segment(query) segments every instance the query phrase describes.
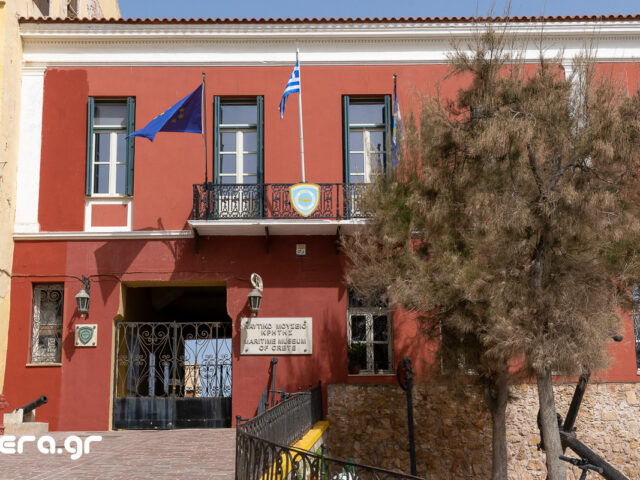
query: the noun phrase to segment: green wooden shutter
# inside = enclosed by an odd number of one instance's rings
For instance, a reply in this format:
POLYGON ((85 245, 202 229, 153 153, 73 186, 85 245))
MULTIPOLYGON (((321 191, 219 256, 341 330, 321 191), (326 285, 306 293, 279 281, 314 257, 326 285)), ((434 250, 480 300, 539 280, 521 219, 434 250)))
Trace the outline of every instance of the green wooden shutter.
POLYGON ((257 144, 258 178, 257 180, 258 184, 264 183, 264 143, 263 139, 264 131, 264 117, 263 113, 264 109, 264 101, 263 96, 259 96, 256 98, 257 106, 257 144))
POLYGON ((87 142, 86 165, 86 181, 85 194, 89 197, 92 193, 91 189, 92 187, 92 165, 93 157, 92 159, 93 143, 93 130, 94 108, 94 97, 88 97, 87 108, 87 142))
POLYGON ((350 152, 349 137, 349 105, 350 101, 349 96, 343 96, 343 132, 344 164, 344 183, 350 183, 350 177, 349 175, 350 171, 349 150, 350 152))
MULTIPOLYGON (((126 137, 126 169, 127 173, 126 184, 126 195, 133 195, 134 175, 134 159, 135 137, 126 137)), ((135 131, 135 97, 127 97, 127 136, 135 131)))
POLYGON ((220 130, 221 108, 220 96, 214 96, 214 104, 213 117, 214 129, 213 136, 214 162, 213 183, 219 183, 220 163, 220 130))
POLYGON ((385 95, 384 100, 384 110, 385 132, 385 140, 384 138, 385 146, 384 151, 385 151, 383 168, 385 172, 389 170, 387 167, 388 161, 392 154, 392 145, 391 147, 392 141, 391 118, 392 116, 391 99, 391 95, 385 95))

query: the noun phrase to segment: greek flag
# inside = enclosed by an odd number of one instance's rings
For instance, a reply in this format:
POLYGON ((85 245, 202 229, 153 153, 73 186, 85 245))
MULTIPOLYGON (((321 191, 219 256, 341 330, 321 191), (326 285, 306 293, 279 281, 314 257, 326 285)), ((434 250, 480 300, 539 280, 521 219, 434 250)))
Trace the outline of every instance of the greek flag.
POLYGON ((279 106, 280 116, 281 120, 283 118, 285 109, 286 101, 289 94, 301 92, 299 62, 297 61, 292 73, 288 81, 286 86, 279 106))
POLYGON ((403 133, 403 129, 401 116, 399 104, 397 95, 395 81, 394 84, 394 95, 392 125, 392 141, 393 167, 395 168, 397 164, 398 143, 401 138, 403 133))

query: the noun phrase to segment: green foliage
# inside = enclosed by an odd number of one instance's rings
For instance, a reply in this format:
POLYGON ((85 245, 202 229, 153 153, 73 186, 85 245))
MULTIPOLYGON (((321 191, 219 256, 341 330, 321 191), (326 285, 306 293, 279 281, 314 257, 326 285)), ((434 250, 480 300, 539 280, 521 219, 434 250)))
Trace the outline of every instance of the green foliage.
POLYGON ((454 99, 422 99, 418 121, 409 121, 399 163, 392 175, 379 177, 366 198, 372 218, 363 231, 345 242, 345 249, 354 266, 347 279, 363 296, 386 286, 390 302, 406 309, 429 313, 423 321, 437 323, 465 342, 441 342, 442 349, 464 344, 465 357, 476 359, 471 367, 482 373, 502 368, 516 358, 523 374, 551 370, 574 374, 607 366, 606 344, 610 330, 617 328, 621 286, 639 277, 637 240, 640 236, 637 179, 640 139, 639 96, 631 96, 611 78, 597 73, 588 58, 575 59, 574 74, 567 80, 558 62, 544 60, 529 66, 504 54, 504 39, 491 30, 480 37, 470 54, 457 50, 452 57, 451 78, 462 74, 471 81, 454 99))

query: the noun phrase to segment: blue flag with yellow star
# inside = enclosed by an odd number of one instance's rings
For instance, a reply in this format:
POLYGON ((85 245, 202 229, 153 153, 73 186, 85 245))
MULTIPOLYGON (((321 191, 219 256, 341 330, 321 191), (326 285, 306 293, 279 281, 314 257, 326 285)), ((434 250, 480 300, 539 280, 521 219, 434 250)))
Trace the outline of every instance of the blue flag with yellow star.
POLYGON ((132 133, 127 136, 138 136, 146 138, 152 142, 155 136, 159 131, 168 132, 177 132, 202 133, 202 127, 203 83, 198 88, 164 112, 153 119, 143 128, 132 133))

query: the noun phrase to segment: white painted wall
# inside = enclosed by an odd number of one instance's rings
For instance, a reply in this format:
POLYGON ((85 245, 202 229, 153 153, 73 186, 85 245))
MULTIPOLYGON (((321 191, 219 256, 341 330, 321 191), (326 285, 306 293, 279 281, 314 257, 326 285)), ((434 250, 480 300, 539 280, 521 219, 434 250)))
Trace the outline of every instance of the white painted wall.
POLYGON ((22 76, 21 100, 20 131, 17 176, 16 210, 14 232, 18 233, 39 232, 38 211, 41 149, 43 106, 44 67, 27 67, 23 67, 22 76))

